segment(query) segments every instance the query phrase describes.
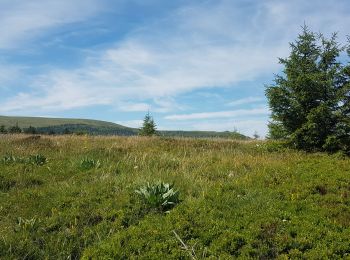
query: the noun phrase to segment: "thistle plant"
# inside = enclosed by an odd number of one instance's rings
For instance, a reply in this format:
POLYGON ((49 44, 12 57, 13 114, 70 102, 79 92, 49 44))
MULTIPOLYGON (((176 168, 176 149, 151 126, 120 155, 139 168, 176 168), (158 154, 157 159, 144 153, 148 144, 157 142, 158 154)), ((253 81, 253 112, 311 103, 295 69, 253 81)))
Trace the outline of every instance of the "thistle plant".
POLYGON ((23 163, 28 164, 37 165, 41 166, 48 162, 47 158, 44 156, 40 154, 35 154, 37 155, 30 155, 30 156, 26 158, 13 156, 14 155, 5 155, 2 159, 1 161, 5 164, 23 163))
POLYGON ((42 166, 43 165, 48 161, 46 157, 40 154, 35 154, 37 155, 31 155, 28 160, 30 164, 42 166))
POLYGON ((84 170, 88 170, 94 168, 99 168, 100 166, 101 165, 99 160, 95 160, 90 158, 85 157, 87 158, 83 158, 80 163, 80 168, 84 170))
POLYGON ((138 194, 148 207, 154 209, 164 212, 167 212, 177 204, 180 202, 179 197, 179 191, 174 189, 174 186, 175 185, 161 182, 159 182, 152 184, 148 183, 144 186, 139 188, 140 189, 135 190, 135 193, 138 194))
POLYGON ((16 157, 12 155, 6 155, 2 158, 2 162, 5 164, 8 164, 15 163, 19 161, 19 158, 16 157))

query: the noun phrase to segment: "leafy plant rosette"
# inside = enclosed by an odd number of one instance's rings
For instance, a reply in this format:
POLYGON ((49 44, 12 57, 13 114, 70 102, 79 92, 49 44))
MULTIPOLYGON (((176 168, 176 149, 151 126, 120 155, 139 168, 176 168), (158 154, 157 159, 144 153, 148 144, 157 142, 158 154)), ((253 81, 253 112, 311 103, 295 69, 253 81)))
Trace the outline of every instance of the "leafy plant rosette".
POLYGON ((85 157, 87 158, 83 158, 80 162, 80 168, 83 170, 89 170, 94 168, 98 168, 102 165, 101 164, 99 160, 95 160, 90 158, 85 157))
POLYGON ((48 160, 44 155, 40 154, 36 154, 34 155, 30 155, 30 156, 26 158, 13 156, 14 155, 6 155, 1 159, 2 163, 7 165, 11 164, 20 163, 26 163, 28 164, 42 166, 48 162, 48 160))
POLYGON ((40 154, 35 154, 37 155, 32 155, 28 158, 28 162, 33 165, 37 165, 41 166, 48 162, 47 158, 44 156, 40 154))
POLYGON ((159 181, 159 182, 151 184, 150 183, 136 190, 135 189, 135 193, 139 195, 143 202, 151 209, 155 209, 155 210, 168 213, 170 209, 171 209, 180 202, 179 197, 179 191, 174 188, 174 184, 165 183, 159 181))

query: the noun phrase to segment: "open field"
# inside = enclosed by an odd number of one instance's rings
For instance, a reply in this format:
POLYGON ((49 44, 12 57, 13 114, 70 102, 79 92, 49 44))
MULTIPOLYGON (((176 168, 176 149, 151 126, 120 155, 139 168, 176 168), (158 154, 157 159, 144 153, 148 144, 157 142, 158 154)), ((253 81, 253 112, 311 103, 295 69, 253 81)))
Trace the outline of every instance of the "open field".
POLYGON ((238 258, 249 259, 337 259, 350 257, 350 160, 339 155, 309 154, 281 148, 277 143, 256 141, 174 139, 166 138, 63 136, 34 138, 23 135, 2 135, 0 139, 0 241, 0 259, 128 259, 201 259, 205 258, 222 259, 238 258), (180 192, 181 202, 166 214, 147 208, 134 191, 148 182, 152 183, 159 180, 173 184, 180 192), (89 169, 82 167, 83 158, 92 160, 96 163, 89 169), (48 158, 41 160, 38 154, 48 158))

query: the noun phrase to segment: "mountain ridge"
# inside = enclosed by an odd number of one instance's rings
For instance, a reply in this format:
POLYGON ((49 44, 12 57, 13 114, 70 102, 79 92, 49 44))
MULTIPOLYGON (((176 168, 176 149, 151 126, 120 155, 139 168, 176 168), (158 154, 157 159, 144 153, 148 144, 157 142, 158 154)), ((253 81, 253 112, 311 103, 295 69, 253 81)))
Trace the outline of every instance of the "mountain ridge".
MULTIPOLYGON (((17 125, 23 129, 27 128, 31 126, 36 128, 38 132, 43 134, 48 133, 57 134, 61 134, 69 132, 72 133, 86 133, 96 135, 123 135, 130 136, 138 134, 138 129, 121 125, 111 122, 100 120, 90 119, 68 118, 31 117, 14 116, 0 116, 0 126, 3 125, 7 128, 17 125)), ((218 137, 219 138, 248 139, 250 138, 237 132, 231 132, 227 131, 223 132, 209 131, 195 131, 173 130, 160 130, 156 131, 162 136, 173 137, 184 137, 203 138, 207 137, 212 138, 218 137)))

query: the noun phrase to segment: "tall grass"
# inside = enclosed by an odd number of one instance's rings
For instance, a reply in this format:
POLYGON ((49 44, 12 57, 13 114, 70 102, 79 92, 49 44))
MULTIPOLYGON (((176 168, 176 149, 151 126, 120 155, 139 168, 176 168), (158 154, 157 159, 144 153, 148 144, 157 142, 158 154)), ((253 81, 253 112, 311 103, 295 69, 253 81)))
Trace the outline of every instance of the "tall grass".
POLYGON ((21 135, 0 136, 0 158, 10 155, 16 158, 29 158, 33 155, 40 155, 49 159, 42 163, 0 163, 0 259, 96 259, 109 258, 178 259, 197 258, 289 259, 333 259, 350 257, 350 159, 339 156, 323 154, 307 154, 283 148, 277 143, 254 141, 173 139, 168 138, 63 136, 43 137, 31 140, 21 135), (180 191, 179 203, 166 214, 149 210, 146 204, 134 191, 158 180, 173 184, 180 191), (90 162, 94 161, 94 166, 82 171, 82 159, 90 162))

